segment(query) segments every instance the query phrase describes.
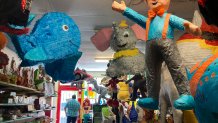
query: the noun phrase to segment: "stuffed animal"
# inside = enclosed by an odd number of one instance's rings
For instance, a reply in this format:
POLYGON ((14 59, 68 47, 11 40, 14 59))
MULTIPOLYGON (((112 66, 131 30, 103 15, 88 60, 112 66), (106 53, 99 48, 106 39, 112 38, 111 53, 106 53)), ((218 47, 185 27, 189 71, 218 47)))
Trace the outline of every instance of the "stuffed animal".
POLYGON ((132 78, 125 82, 128 83, 133 80, 134 80, 133 89, 133 93, 131 99, 133 101, 135 101, 137 99, 138 95, 137 90, 138 92, 138 88, 139 89, 142 96, 144 99, 146 97, 145 92, 147 91, 146 88, 146 79, 140 74, 136 74, 136 75, 132 77, 132 78))
POLYGON ((147 79, 148 98, 140 99, 138 102, 139 105, 145 108, 154 109, 158 109, 158 102, 160 87, 161 62, 165 61, 168 67, 177 88, 181 97, 175 101, 174 106, 178 109, 192 109, 194 106, 194 100, 190 93, 189 89, 187 85, 187 79, 185 75, 185 70, 178 50, 174 41, 173 42, 174 34, 174 28, 181 30, 185 30, 189 32, 197 35, 201 35, 201 31, 199 27, 195 25, 188 21, 171 14, 167 13, 168 7, 169 9, 170 0, 146 0, 145 2, 147 3, 150 9, 148 12, 148 18, 142 15, 127 7, 126 6, 124 1, 121 1, 121 3, 114 1, 112 5, 112 9, 123 14, 125 16, 137 23, 144 28, 146 28, 145 34, 146 36, 146 63, 147 67, 146 71, 147 79))
POLYGON ((73 72, 77 62, 81 56, 83 54, 77 50, 80 48, 80 40, 81 42, 80 32, 78 27, 75 23, 71 17, 63 13, 57 12, 49 12, 51 13, 44 14, 42 18, 37 21, 30 35, 11 36, 13 43, 17 51, 18 56, 22 59, 21 67, 27 66, 31 66, 35 65, 39 63, 44 63, 46 73, 51 76, 55 80, 61 80, 61 82, 67 82, 75 79, 73 72))
POLYGON ((125 82, 119 82, 118 84, 119 88, 118 95, 117 96, 118 100, 128 101, 130 96, 129 92, 129 88, 128 84, 125 84, 125 82))
POLYGON ((109 45, 115 52, 113 58, 109 63, 108 65, 108 69, 106 71, 106 75, 110 77, 119 77, 125 75, 131 74, 142 73, 145 71, 145 61, 143 53, 140 51, 135 46, 138 39, 135 34, 136 31, 131 27, 129 27, 126 23, 126 21, 120 21, 122 22, 118 25, 115 23, 113 23, 113 30, 111 29, 103 29, 96 33, 91 39, 94 44, 99 51, 104 51, 109 48, 109 45))
POLYGON ((193 67, 190 71, 187 71, 188 76, 190 83, 191 92, 194 98, 196 103, 195 108, 194 110, 196 115, 199 122, 200 123, 207 123, 205 122, 212 123, 217 123, 218 121, 217 115, 218 111, 218 107, 217 102, 218 104, 218 100, 217 96, 218 92, 217 87, 218 89, 218 83, 217 79, 218 79, 217 73, 218 69, 217 65, 218 63, 218 53, 205 59, 199 63, 194 66, 193 67))

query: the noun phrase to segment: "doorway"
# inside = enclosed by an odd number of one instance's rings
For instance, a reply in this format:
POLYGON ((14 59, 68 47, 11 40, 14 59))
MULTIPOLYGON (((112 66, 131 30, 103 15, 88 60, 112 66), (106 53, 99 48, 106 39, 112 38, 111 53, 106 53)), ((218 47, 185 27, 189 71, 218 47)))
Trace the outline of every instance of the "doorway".
MULTIPOLYGON (((71 98, 72 100, 72 95, 74 95, 75 94, 77 98, 77 99, 81 104, 81 91, 80 91, 76 88, 75 87, 71 87, 69 83, 69 85, 67 84, 68 85, 64 84, 59 84, 58 89, 58 96, 57 111, 57 123, 66 123, 67 119, 67 117, 65 113, 64 108, 67 103, 71 98)), ((77 122, 77 123, 81 122, 79 120, 79 116, 77 122)))

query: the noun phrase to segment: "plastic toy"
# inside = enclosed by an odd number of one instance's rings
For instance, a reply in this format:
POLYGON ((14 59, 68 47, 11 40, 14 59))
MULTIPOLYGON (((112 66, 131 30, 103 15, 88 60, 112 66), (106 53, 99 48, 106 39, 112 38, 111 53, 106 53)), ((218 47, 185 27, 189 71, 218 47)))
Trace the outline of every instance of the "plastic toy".
POLYGON ((172 29, 176 28, 180 30, 185 30, 189 32, 197 35, 201 35, 201 31, 199 27, 185 20, 174 15, 169 14, 166 12, 169 8, 170 0, 147 0, 145 1, 148 5, 150 10, 148 12, 148 18, 142 15, 127 7, 126 6, 124 1, 121 1, 121 3, 114 1, 112 5, 112 9, 123 14, 125 16, 137 23, 144 28, 146 28, 145 35, 146 33, 146 56, 147 72, 146 70, 147 80, 148 98, 140 99, 138 102, 139 105, 145 108, 154 109, 158 109, 158 100, 160 88, 160 74, 161 64, 164 60, 168 67, 177 88, 181 97, 174 102, 174 106, 178 109, 184 109, 182 110, 192 109, 194 106, 194 99, 190 94, 188 86, 186 85, 187 79, 185 76, 185 70, 180 56, 176 45, 173 41, 174 36, 173 34, 174 30, 172 29), (178 78, 179 75, 179 80, 178 78))
POLYGON ((40 19, 36 23, 30 35, 14 36, 10 36, 12 37, 12 41, 17 51, 18 55, 22 60, 21 67, 35 65, 39 63, 44 63, 46 73, 52 77, 55 81, 60 80, 63 82, 67 82, 75 79, 73 72, 77 62, 83 53, 78 51, 80 44, 81 37, 80 36, 80 32, 77 26, 71 17, 63 13, 57 12, 51 12, 46 14, 40 19))

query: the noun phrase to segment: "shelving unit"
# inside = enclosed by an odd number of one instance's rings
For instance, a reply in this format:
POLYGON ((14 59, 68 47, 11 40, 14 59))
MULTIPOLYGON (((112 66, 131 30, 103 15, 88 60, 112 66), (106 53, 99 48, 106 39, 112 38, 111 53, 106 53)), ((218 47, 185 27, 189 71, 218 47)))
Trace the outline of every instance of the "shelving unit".
POLYGON ((0 122, 3 123, 21 123, 30 122, 36 119, 37 118, 30 117, 26 117, 24 118, 20 118, 15 120, 11 120, 0 122))
MULTIPOLYGON (((1 81, 0 82, 0 91, 13 91, 17 93, 17 95, 24 94, 28 96, 35 95, 39 97, 44 96, 44 93, 40 91, 38 91, 35 89, 30 88, 22 86, 9 83, 1 81)), ((27 123, 33 121, 38 120, 45 117, 46 116, 42 116, 40 117, 25 117, 13 120, 3 121, 0 122, 1 123, 27 123)), ((31 104, 18 104, 14 103, 8 104, 4 103, 0 103, 0 107, 2 108, 5 107, 3 108, 11 107, 24 106, 33 105, 31 104)), ((34 110, 36 111, 31 111, 35 113, 42 111, 45 111, 43 110, 34 110)))
POLYGON ((32 112, 37 112, 46 111, 50 111, 56 109, 54 108, 50 108, 52 109, 47 109, 39 110, 29 111, 32 112))
POLYGON ((36 95, 34 94, 38 95, 42 95, 41 96, 45 94, 41 92, 36 90, 37 89, 34 89, 18 85, 13 84, 0 81, 0 89, 3 90, 9 90, 19 92, 26 92, 24 93, 29 94, 36 95))
POLYGON ((35 110, 33 111, 29 111, 35 113, 40 112, 45 110, 35 110))
POLYGON ((4 104, 0 103, 0 106, 22 106, 31 105, 29 104, 4 104))

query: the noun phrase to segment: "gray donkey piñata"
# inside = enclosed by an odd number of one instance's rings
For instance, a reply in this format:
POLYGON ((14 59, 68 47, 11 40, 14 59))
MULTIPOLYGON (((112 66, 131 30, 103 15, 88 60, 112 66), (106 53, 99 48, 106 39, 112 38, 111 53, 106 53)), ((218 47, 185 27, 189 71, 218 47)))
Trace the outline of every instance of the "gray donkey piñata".
POLYGON ((135 47, 138 40, 135 35, 134 31, 128 26, 119 26, 115 23, 113 23, 113 32, 110 43, 110 47, 115 51, 114 55, 113 60, 110 61, 108 65, 108 69, 106 71, 107 76, 112 77, 119 77, 123 75, 127 75, 130 74, 134 75, 138 73, 144 73, 145 69, 145 57, 143 53, 137 48, 135 47))

